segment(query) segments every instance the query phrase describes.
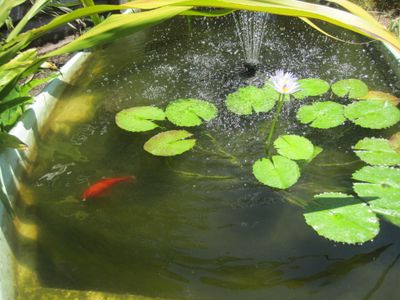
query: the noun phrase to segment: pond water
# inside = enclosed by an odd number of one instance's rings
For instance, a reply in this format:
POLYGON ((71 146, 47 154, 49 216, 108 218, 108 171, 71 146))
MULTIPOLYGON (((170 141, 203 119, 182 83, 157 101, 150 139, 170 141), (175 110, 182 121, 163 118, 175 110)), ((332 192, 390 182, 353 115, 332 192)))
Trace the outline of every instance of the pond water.
MULTIPOLYGON (((319 236, 304 220, 302 207, 317 193, 328 191, 352 192, 350 174, 363 165, 350 149, 363 136, 387 137, 400 128, 373 131, 350 125, 324 131, 300 125, 294 116, 301 102, 287 102, 276 133, 303 134, 325 150, 304 171, 299 182, 287 191, 273 190, 259 183, 250 172, 254 161, 264 156, 264 143, 272 118, 272 113, 241 117, 229 113, 224 106, 226 96, 241 86, 262 84, 278 67, 293 72, 300 78, 317 77, 333 82, 346 78, 362 78, 372 89, 394 92, 394 75, 376 54, 359 45, 348 45, 328 39, 294 19, 275 17, 269 18, 261 56, 262 66, 254 77, 247 79, 232 17, 211 20, 193 19, 189 27, 186 18, 178 18, 118 42, 94 53, 74 85, 69 87, 57 109, 39 146, 38 157, 25 184, 30 205, 20 209, 26 220, 34 220, 37 226, 36 271, 41 286, 66 289, 92 290, 176 299, 370 299, 392 299, 400 297, 399 277, 400 229, 382 220, 380 233, 376 239, 363 245, 336 244, 319 236), (179 98, 199 98, 213 102, 219 109, 219 117, 207 124, 190 130, 198 138, 197 147, 183 155, 169 158, 152 156, 143 150, 144 142, 159 131, 137 134, 123 131, 114 124, 115 114, 123 108, 141 105, 156 105, 164 109, 168 102, 179 98), (135 175, 136 183, 121 183, 106 196, 81 202, 82 191, 103 177, 135 175)), ((165 122, 166 129, 175 127, 165 122)))

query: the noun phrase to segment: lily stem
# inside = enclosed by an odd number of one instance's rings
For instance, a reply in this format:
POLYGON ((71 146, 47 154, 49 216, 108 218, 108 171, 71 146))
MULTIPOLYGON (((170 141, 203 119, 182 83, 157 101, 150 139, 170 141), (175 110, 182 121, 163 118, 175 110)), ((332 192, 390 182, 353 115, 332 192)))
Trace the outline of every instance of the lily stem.
POLYGON ((285 94, 279 94, 278 102, 278 106, 273 119, 269 133, 266 144, 266 151, 268 159, 271 155, 272 145, 272 140, 274 133, 275 127, 280 115, 283 105, 285 94))

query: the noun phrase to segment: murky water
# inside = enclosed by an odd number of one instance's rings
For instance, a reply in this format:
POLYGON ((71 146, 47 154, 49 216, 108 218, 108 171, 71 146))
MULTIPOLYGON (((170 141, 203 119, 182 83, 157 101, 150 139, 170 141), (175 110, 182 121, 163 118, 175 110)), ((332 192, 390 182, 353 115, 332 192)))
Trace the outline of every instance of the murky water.
MULTIPOLYGON (((85 67, 85 71, 65 95, 40 146, 39 156, 31 176, 25 180, 32 204, 25 209, 25 218, 36 222, 38 229, 37 252, 37 274, 43 287, 125 293, 169 298, 204 299, 392 299, 400 297, 399 277, 400 229, 382 221, 380 234, 376 239, 361 246, 336 244, 318 236, 304 221, 301 208, 314 194, 325 191, 351 192, 350 174, 363 165, 351 151, 350 147, 363 136, 387 137, 399 127, 386 131, 364 130, 348 124, 337 129, 321 131, 301 125, 293 118, 301 102, 287 104, 277 133, 303 134, 325 150, 313 163, 305 167, 300 181, 288 191, 274 191, 258 183, 250 172, 252 163, 264 155, 264 144, 272 113, 248 117, 239 117, 227 112, 223 104, 226 95, 241 86, 251 84, 260 85, 275 68, 283 68, 303 77, 317 76, 331 82, 352 77, 363 79, 372 88, 395 93, 393 73, 362 46, 337 43, 305 28, 299 21, 283 18, 270 17, 261 55, 264 65, 254 78, 244 79, 239 44, 231 18, 213 20, 193 19, 191 32, 184 18, 172 20, 168 25, 151 29, 97 51, 85 67), (220 110, 219 117, 210 123, 190 130, 198 140, 199 147, 180 156, 169 158, 152 157, 142 149, 144 142, 157 132, 137 134, 121 131, 114 123, 115 113, 124 108, 139 105, 155 105, 164 108, 170 100, 186 97, 206 99, 215 103, 220 110), (102 177, 136 175, 136 183, 121 184, 104 197, 86 202, 80 202, 82 191, 102 177)), ((166 129, 176 128, 165 122, 166 129)))

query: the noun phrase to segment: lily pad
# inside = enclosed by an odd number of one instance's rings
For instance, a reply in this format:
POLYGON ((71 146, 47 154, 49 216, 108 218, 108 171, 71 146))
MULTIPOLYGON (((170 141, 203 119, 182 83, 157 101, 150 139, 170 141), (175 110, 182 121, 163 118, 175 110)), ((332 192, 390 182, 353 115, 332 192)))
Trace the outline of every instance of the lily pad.
POLYGON ((275 140, 274 145, 280 155, 284 156, 290 159, 297 160, 309 160, 313 156, 314 152, 314 147, 312 143, 306 138, 301 136, 295 135, 282 135, 275 140))
POLYGON ((356 180, 371 183, 381 184, 386 186, 391 186, 395 187, 400 188, 400 169, 389 167, 377 166, 371 167, 373 166, 366 166, 353 173, 352 178, 356 180))
POLYGON ((389 140, 378 138, 364 138, 358 142, 354 147, 355 153, 360 159, 371 165, 400 165, 400 153, 397 153, 390 145, 389 140))
POLYGON ((400 153, 400 132, 397 132, 390 137, 389 142, 390 147, 398 153, 400 153))
POLYGON ((165 119, 165 115, 163 110, 159 108, 151 106, 139 106, 125 109, 117 113, 115 119, 117 126, 125 130, 133 132, 142 132, 151 130, 155 128, 160 127, 152 121, 161 121, 165 119))
POLYGON ((381 129, 389 127, 394 125, 400 121, 400 111, 394 106, 388 102, 382 102, 378 101, 366 100, 367 101, 355 102, 347 106, 346 107, 344 113, 346 117, 354 123, 362 127, 374 129, 381 129))
POLYGON ((267 92, 263 89, 252 86, 241 88, 235 92, 227 96, 226 103, 228 110, 236 114, 243 115, 249 115, 253 113, 254 110, 257 113, 270 111, 274 106, 279 94, 275 91, 276 95, 272 93, 267 92))
POLYGON ((344 106, 338 103, 330 101, 326 101, 324 102, 319 102, 309 105, 305 105, 300 108, 297 114, 297 118, 301 123, 305 124, 309 124, 311 127, 323 129, 332 128, 340 125, 345 122, 344 111, 344 106))
POLYGON ((314 202, 306 207, 306 211, 304 215, 307 224, 311 226, 320 235, 336 242, 341 242, 350 244, 361 243, 371 240, 379 233, 379 220, 366 204, 354 198, 353 196, 342 193, 323 193, 314 196, 314 202))
POLYGON ((215 105, 209 102, 203 100, 195 99, 179 99, 169 103, 166 109, 166 116, 170 122, 178 126, 182 126, 189 127, 201 125, 205 121, 209 121, 215 118, 218 114, 218 110, 215 105))
POLYGON ((330 87, 329 83, 321 79, 317 78, 309 78, 305 79, 301 79, 297 81, 300 85, 301 90, 293 94, 293 96, 297 99, 304 99, 305 97, 314 96, 319 96, 324 94, 328 91, 330 87))
POLYGON ((333 93, 340 97, 344 97, 346 96, 350 98, 360 98, 366 96, 368 92, 368 86, 362 81, 358 79, 344 79, 346 80, 341 80, 337 82, 332 85, 332 89, 333 93))
POLYGON ((285 157, 281 156, 273 156, 272 159, 264 158, 258 160, 254 163, 253 168, 253 173, 257 180, 266 185, 271 187, 280 189, 284 189, 288 188, 293 185, 297 182, 300 176, 300 171, 298 166, 296 162, 285 157))
POLYGON ((144 150, 154 155, 159 156, 173 156, 181 154, 191 149, 195 146, 196 140, 194 139, 186 139, 192 136, 190 132, 183 130, 172 130, 164 132, 158 134, 149 139, 144 145, 144 150))
POLYGON ((387 101, 396 106, 399 104, 400 100, 400 99, 393 95, 388 93, 377 91, 369 91, 364 97, 358 98, 361 100, 366 100, 383 101, 383 102, 387 101))

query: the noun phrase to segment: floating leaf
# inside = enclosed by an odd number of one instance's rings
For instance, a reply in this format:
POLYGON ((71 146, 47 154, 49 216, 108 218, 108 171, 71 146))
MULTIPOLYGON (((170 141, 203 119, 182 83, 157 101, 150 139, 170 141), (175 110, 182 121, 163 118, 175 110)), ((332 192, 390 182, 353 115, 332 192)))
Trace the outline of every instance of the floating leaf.
POLYGON ((358 142, 354 147, 354 151, 359 158, 369 164, 374 165, 400 165, 400 154, 390 147, 390 144, 388 140, 379 138, 364 138, 358 142))
POLYGON ((400 111, 394 106, 388 102, 383 102, 377 101, 365 100, 367 101, 355 102, 347 106, 346 107, 344 112, 346 117, 354 123, 362 127, 374 129, 381 129, 389 127, 395 124, 400 121, 400 111))
POLYGON ((353 196, 341 193, 324 193, 314 196, 315 201, 307 207, 304 216, 307 224, 311 226, 320 235, 336 242, 340 242, 352 244, 357 243, 362 243, 372 239, 379 233, 379 223, 377 217, 369 208, 366 204, 354 198, 353 196))
POLYGON ((256 161, 253 166, 253 173, 256 178, 262 183, 268 186, 281 189, 285 189, 291 186, 296 183, 300 176, 300 171, 298 166, 296 162, 282 156, 273 156, 272 160, 267 158, 263 158, 256 161))
POLYGON ((300 108, 297 114, 297 118, 301 123, 305 124, 309 123, 311 127, 323 129, 332 128, 340 125, 345 122, 344 111, 344 106, 338 103, 330 101, 324 102, 318 102, 311 105, 305 105, 300 108))
POLYGON ((368 92, 368 87, 363 81, 356 79, 344 79, 346 80, 341 80, 337 82, 332 85, 332 89, 333 93, 340 97, 343 97, 347 96, 350 98, 360 98, 366 96, 368 92))
POLYGON ((324 149, 318 146, 314 146, 314 150, 312 156, 306 161, 310 162, 318 156, 323 150, 324 149))
POLYGON ((300 85, 301 90, 293 94, 293 96, 297 99, 304 99, 305 97, 314 96, 318 96, 324 94, 328 91, 330 87, 329 83, 321 79, 315 78, 309 78, 305 79, 301 79, 297 81, 300 85))
MULTIPOLYGON (((265 95, 268 100, 276 102, 279 99, 280 93, 277 92, 273 86, 272 82, 271 81, 267 81, 264 85, 262 89, 265 93, 265 95)), ((291 100, 290 96, 291 95, 287 94, 285 95, 284 96, 284 101, 287 102, 291 100)))
POLYGON ((383 101, 383 102, 387 101, 396 106, 399 104, 400 100, 395 96, 391 94, 383 92, 377 91, 370 91, 363 97, 359 98, 360 100, 364 100, 383 101))
POLYGON ((139 106, 125 109, 117 113, 115 119, 117 126, 125 130, 133 132, 142 132, 151 130, 160 126, 153 122, 154 120, 161 121, 165 119, 165 115, 163 110, 159 108, 151 106, 139 106))
POLYGON ((390 137, 389 142, 390 147, 398 153, 400 153, 400 132, 397 132, 390 137))
MULTIPOLYGON (((267 112, 273 108, 278 97, 271 93, 263 89, 258 88, 253 86, 247 86, 239 89, 235 92, 227 96, 226 103, 228 110, 236 114, 243 115, 248 115, 253 113, 253 109, 256 113, 263 112, 267 112)), ((276 91, 274 92, 279 95, 276 91)))
POLYGON ((28 146, 16 137, 15 136, 4 132, 0 132, 0 150, 4 149, 5 148, 12 148, 20 150, 25 150, 27 147, 28 146))
POLYGON ((195 146, 196 140, 194 139, 186 139, 192 136, 190 132, 183 130, 172 130, 164 132, 158 134, 149 139, 144 145, 144 150, 154 155, 159 156, 172 156, 181 154, 191 149, 195 146))
POLYGON ((308 160, 313 156, 314 152, 314 147, 312 143, 306 138, 301 136, 295 135, 282 135, 275 140, 274 145, 280 155, 284 156, 290 159, 299 160, 308 160))
POLYGON ((195 99, 179 99, 169 103, 166 109, 166 116, 170 122, 178 126, 182 126, 189 127, 201 125, 205 121, 209 121, 213 119, 217 116, 218 112, 216 106, 209 102, 203 100, 195 99))

